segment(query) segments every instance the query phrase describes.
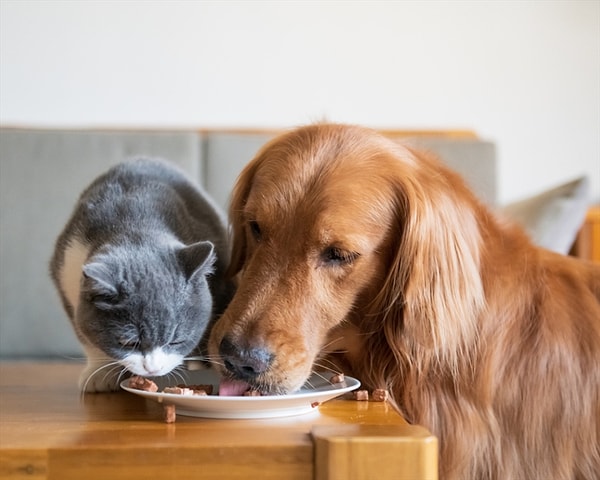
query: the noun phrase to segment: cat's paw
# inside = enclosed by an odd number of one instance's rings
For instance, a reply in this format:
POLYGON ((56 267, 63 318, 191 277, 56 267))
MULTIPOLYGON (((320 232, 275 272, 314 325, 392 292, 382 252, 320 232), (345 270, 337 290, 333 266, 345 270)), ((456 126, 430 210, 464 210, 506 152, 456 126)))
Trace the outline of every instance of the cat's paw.
POLYGON ((88 365, 81 374, 79 380, 79 387, 82 392, 90 393, 94 393, 118 391, 120 389, 119 384, 121 369, 115 372, 106 372, 98 368, 98 365, 88 365))

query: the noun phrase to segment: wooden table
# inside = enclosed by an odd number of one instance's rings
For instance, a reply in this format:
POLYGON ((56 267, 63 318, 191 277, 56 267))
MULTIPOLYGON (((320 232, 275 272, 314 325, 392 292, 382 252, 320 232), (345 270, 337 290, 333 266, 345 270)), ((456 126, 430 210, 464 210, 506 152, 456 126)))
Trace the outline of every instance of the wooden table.
POLYGON ((263 420, 220 420, 178 416, 174 425, 162 422, 162 405, 126 392, 80 395, 76 385, 81 364, 0 362, 0 479, 94 480, 171 479, 198 478, 204 479, 351 480, 375 478, 380 479, 437 479, 437 440, 424 428, 407 424, 388 404, 339 399, 327 402, 310 414, 284 418, 263 420))

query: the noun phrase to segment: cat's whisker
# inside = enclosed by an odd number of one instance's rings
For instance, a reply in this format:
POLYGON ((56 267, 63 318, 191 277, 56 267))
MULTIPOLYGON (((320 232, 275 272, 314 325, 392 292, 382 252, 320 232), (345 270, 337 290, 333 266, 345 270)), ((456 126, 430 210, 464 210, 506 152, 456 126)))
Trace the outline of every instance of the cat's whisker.
POLYGON ((183 359, 184 361, 191 360, 203 361, 207 359, 208 357, 209 356, 201 355, 192 355, 188 356, 185 356, 183 359))
POLYGON ((174 374, 174 371, 176 370, 171 370, 171 371, 160 377, 167 380, 168 385, 171 385, 176 383, 176 378, 174 374))
POLYGON ((223 360, 221 359, 211 359, 207 361, 213 365, 215 365, 224 366, 225 364, 223 360))
POLYGON ((214 356, 206 355, 204 356, 190 356, 183 359, 184 364, 183 367, 189 370, 189 366, 188 362, 202 362, 204 368, 210 368, 211 366, 218 365, 223 366, 224 364, 220 356, 214 356))
POLYGON ((116 382, 118 386, 118 380, 124 367, 118 363, 112 365, 112 368, 108 369, 105 373, 104 371, 103 383, 107 381, 107 377, 109 379, 113 377, 115 377, 115 372, 119 372, 116 376, 116 382))
POLYGON ((117 368, 121 367, 121 364, 117 361, 113 361, 111 362, 102 364, 97 368, 91 372, 82 386, 81 391, 82 396, 87 392, 87 388, 91 380, 98 374, 103 370, 109 368, 110 370, 105 374, 104 379, 106 379, 107 375, 114 371, 117 368))
POLYGON ((124 379, 126 374, 130 372, 124 367, 123 367, 119 373, 117 379, 117 385, 121 385, 120 384, 123 378, 124 379))
POLYGON ((223 358, 219 355, 211 356, 212 355, 201 356, 202 361, 203 361, 212 365, 217 365, 224 366, 223 358))
POLYGON ((186 383, 186 378, 183 372, 175 371, 177 372, 173 372, 173 377, 174 375, 175 379, 179 379, 179 382, 176 383, 186 383))
POLYGON ((174 378, 173 383, 177 384, 182 383, 187 383, 186 381, 186 377, 185 373, 187 372, 182 365, 175 367, 171 372, 167 373, 167 378, 174 378))
POLYGON ((61 355, 61 358, 67 361, 72 362, 70 361, 77 362, 81 362, 86 360, 86 357, 84 356, 72 355, 61 355))

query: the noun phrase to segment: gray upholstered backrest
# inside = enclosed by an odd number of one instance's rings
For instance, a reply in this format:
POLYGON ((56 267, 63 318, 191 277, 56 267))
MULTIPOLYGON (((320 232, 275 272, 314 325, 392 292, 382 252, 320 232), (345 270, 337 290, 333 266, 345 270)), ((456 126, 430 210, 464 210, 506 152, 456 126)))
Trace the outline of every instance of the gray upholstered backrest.
POLYGON ((204 142, 205 174, 205 188, 222 207, 227 209, 232 188, 239 174, 243 168, 255 155, 258 151, 272 136, 265 134, 251 134, 229 133, 224 132, 207 135, 204 142))
POLYGON ((406 140, 410 143, 420 148, 434 153, 449 167, 460 173, 479 198, 483 200, 490 206, 495 206, 497 202, 497 171, 495 145, 491 142, 474 139, 462 138, 451 140, 433 137, 422 137, 406 140))
MULTIPOLYGON (((179 165, 204 186, 220 205, 226 209, 232 187, 241 169, 273 134, 181 131, 177 132, 157 131, 130 132, 101 130, 62 130, 0 129, 0 358, 62 357, 81 357, 81 350, 49 277, 48 264, 55 240, 70 214, 80 192, 98 175, 114 164, 136 155, 158 156, 170 160, 179 165)), ((459 140, 423 138, 417 141, 442 155, 443 159, 466 177, 476 191, 491 204, 495 203, 495 157, 493 144, 476 140, 459 140)))
POLYGON ((170 158, 200 181, 201 143, 196 133, 140 133, 81 131, 54 131, 1 129, 0 137, 0 357, 59 356, 80 355, 80 349, 48 275, 48 265, 55 240, 68 218, 81 191, 98 175, 110 166, 131 156, 145 154, 170 158))
MULTIPOLYGON (((492 142, 471 138, 449 138, 430 136, 410 137, 398 137, 393 139, 434 153, 447 165, 462 175, 477 195, 489 205, 495 206, 497 201, 497 171, 495 146, 492 142)), ((243 167, 273 135, 265 134, 231 133, 221 132, 207 135, 204 141, 205 177, 205 187, 223 208, 227 208, 231 190, 239 173, 243 167)))

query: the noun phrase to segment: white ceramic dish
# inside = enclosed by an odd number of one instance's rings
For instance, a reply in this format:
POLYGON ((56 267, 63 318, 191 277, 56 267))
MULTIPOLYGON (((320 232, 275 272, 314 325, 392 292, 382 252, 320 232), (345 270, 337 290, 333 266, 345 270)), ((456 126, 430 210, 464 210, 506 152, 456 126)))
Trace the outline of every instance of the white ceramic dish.
POLYGON ((215 372, 207 370, 185 372, 185 381, 160 378, 154 380, 159 388, 159 392, 148 392, 128 387, 128 380, 121 381, 121 388, 131 393, 162 403, 170 403, 175 405, 177 414, 187 416, 214 418, 247 419, 282 417, 308 413, 313 411, 317 405, 356 389, 360 386, 360 382, 354 378, 346 376, 344 382, 339 384, 332 384, 327 380, 317 375, 312 375, 304 386, 298 391, 292 394, 254 397, 209 395, 211 396, 186 396, 178 394, 161 393, 163 388, 177 383, 196 384, 212 384, 217 392, 219 379, 215 372))

